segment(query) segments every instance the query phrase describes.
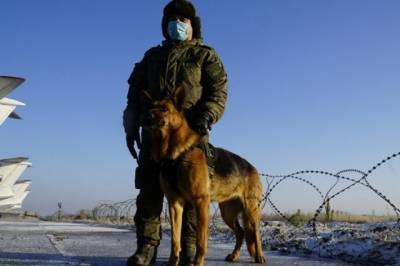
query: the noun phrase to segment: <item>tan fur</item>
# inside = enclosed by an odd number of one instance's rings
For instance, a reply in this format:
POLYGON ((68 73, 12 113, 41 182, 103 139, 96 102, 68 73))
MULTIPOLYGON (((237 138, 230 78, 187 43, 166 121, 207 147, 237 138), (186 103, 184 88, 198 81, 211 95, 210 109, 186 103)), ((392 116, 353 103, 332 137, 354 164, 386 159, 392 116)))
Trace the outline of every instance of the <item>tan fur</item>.
POLYGON ((145 127, 145 130, 149 130, 152 136, 153 158, 162 162, 167 159, 175 160, 179 157, 178 163, 174 165, 177 173, 173 178, 162 172, 160 180, 161 186, 168 200, 171 223, 171 252, 168 265, 178 265, 179 259, 183 207, 186 202, 190 202, 195 208, 197 215, 197 233, 195 265, 204 265, 208 242, 209 206, 211 201, 219 202, 222 217, 229 227, 235 232, 236 242, 233 252, 225 258, 229 261, 237 261, 240 256, 240 248, 245 237, 249 253, 253 256, 256 263, 264 263, 265 259, 262 253, 261 239, 259 227, 260 217, 260 202, 262 195, 262 185, 258 174, 254 166, 247 171, 245 176, 234 174, 223 176, 216 172, 210 180, 206 157, 203 151, 198 148, 190 148, 200 140, 200 136, 190 128, 182 112, 174 106, 180 106, 183 95, 183 90, 178 88, 172 101, 152 102, 153 107, 151 111, 153 125, 160 125, 156 127, 145 127), (243 217, 244 229, 242 229, 238 221, 238 217, 241 212, 243 217), (169 181, 174 178, 174 182, 169 181))

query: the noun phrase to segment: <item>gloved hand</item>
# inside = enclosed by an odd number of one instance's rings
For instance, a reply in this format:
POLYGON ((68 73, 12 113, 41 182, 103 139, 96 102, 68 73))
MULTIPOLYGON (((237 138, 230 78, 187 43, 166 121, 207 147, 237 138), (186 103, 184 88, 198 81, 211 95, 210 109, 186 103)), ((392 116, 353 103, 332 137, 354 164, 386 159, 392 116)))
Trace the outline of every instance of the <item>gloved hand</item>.
POLYGON ((139 130, 138 133, 134 136, 132 136, 126 135, 126 144, 129 151, 133 157, 134 159, 138 160, 138 155, 136 150, 135 149, 135 142, 137 147, 140 151, 141 147, 141 144, 139 130))
POLYGON ((135 146, 135 142, 138 149, 142 148, 141 147, 140 132, 140 128, 138 120, 135 116, 135 113, 131 110, 127 108, 124 112, 123 117, 123 123, 126 135, 126 144, 132 156, 137 160, 138 158, 137 151, 136 153, 135 146))
POLYGON ((210 123, 210 119, 208 115, 204 115, 193 121, 192 126, 193 130, 194 130, 202 136, 206 135, 211 128, 210 123))

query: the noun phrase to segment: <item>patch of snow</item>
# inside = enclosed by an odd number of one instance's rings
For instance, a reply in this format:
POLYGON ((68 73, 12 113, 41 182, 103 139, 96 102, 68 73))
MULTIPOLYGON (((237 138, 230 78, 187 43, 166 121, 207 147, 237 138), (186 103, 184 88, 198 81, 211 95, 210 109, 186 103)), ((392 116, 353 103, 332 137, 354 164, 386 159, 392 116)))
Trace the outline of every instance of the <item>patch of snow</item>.
MULTIPOLYGON (((267 222, 261 226, 263 246, 266 250, 278 251, 283 254, 298 256, 312 256, 340 260, 352 263, 360 263, 368 265, 400 265, 400 224, 392 222, 369 224, 355 224, 340 222, 328 223, 330 224, 316 223, 317 233, 315 236, 312 228, 307 226, 301 227, 297 227, 281 222, 267 222)), ((220 232, 217 230, 213 230, 213 235, 209 238, 216 241, 227 242, 232 242, 235 238, 232 232, 224 228, 220 232)))

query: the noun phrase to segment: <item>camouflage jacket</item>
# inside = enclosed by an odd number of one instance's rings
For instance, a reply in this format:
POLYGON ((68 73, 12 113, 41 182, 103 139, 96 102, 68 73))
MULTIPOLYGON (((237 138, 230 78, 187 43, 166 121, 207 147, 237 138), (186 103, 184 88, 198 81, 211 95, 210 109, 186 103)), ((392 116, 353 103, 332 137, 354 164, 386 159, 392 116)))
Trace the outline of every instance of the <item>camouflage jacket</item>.
POLYGON ((141 101, 140 90, 147 90, 153 98, 160 100, 171 96, 177 86, 183 86, 185 90, 185 99, 183 104, 183 108, 189 119, 193 118, 195 119, 201 116, 207 116, 211 119, 210 124, 215 123, 223 114, 227 97, 227 77, 221 61, 214 49, 204 45, 199 39, 180 43, 169 41, 164 41, 162 45, 151 48, 145 54, 141 62, 135 64, 133 71, 128 80, 129 85, 128 100, 128 105, 125 112, 132 113, 127 117, 139 119, 140 115, 147 109, 141 101))

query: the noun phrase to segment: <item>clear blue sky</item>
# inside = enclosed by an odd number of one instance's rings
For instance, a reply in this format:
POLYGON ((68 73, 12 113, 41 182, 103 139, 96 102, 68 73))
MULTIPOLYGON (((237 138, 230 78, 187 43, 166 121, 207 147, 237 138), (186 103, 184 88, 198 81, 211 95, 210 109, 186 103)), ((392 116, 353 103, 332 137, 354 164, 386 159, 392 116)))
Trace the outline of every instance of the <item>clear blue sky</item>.
MULTIPOLYGON (((236 152, 251 161, 262 173, 285 174, 304 169, 319 169, 333 172, 348 168, 366 170, 387 155, 400 151, 400 74, 400 2, 396 0, 368 0, 304 1, 268 0, 240 1, 222 0, 214 1, 196 0, 195 4, 201 17, 205 42, 217 50, 223 61, 229 76, 229 97, 225 115, 212 131, 212 143, 236 152)), ((1 2, 0 30, 0 75, 20 75, 28 80, 9 97, 25 102, 27 106, 16 110, 24 117, 23 121, 7 120, 0 128, 0 157, 29 156, 33 166, 22 175, 32 179, 31 193, 24 204, 24 208, 47 214, 54 212, 61 200, 67 212, 93 207, 101 200, 119 201, 134 197, 133 181, 134 163, 125 147, 121 116, 126 100, 127 86, 126 81, 135 62, 141 59, 146 50, 162 41, 160 21, 163 7, 168 1, 93 1, 10 0, 1 2)), ((271 196, 284 211, 302 208, 311 210, 317 207, 317 195, 305 185, 291 181, 285 184, 271 196)), ((372 193, 360 188, 347 193, 333 207, 351 211, 368 212, 387 208, 372 193)), ((397 194, 400 186, 400 160, 396 159, 370 177, 371 182, 400 205, 400 198, 397 194)), ((333 181, 325 177, 316 177, 311 179, 324 188, 333 181)))

